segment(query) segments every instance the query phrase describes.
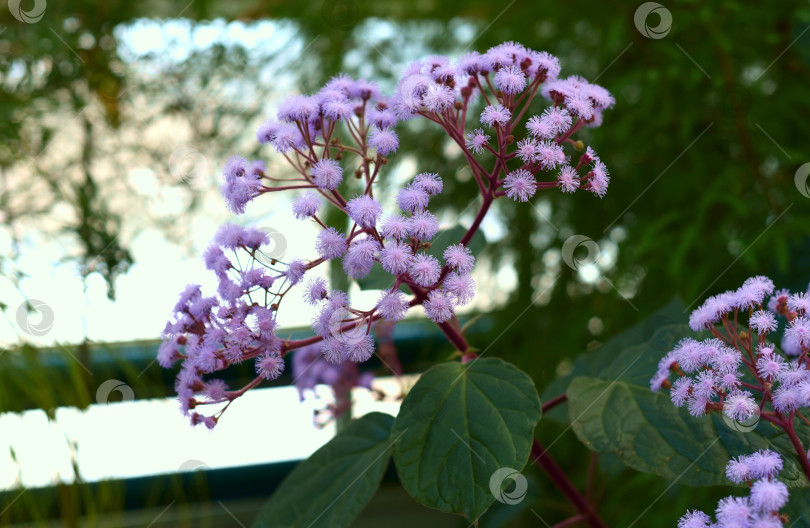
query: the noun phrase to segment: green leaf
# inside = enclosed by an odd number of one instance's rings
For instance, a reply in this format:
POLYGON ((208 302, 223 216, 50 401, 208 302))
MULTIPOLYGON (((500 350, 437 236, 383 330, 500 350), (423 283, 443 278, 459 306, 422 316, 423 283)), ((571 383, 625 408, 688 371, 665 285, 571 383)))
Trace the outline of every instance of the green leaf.
MULTIPOLYGON (((436 258, 443 263, 443 253, 448 246, 458 243, 467 231, 467 229, 457 224, 456 226, 438 231, 432 242, 430 247, 427 252, 436 258)), ((394 277, 383 269, 379 263, 375 263, 370 272, 366 277, 356 280, 362 290, 376 289, 387 289, 394 285, 395 280, 394 277)), ((482 232, 478 230, 471 240, 468 246, 473 255, 477 255, 483 250, 486 245, 486 241, 482 232)), ((402 286, 400 289, 407 291, 406 287, 402 286)))
POLYGON ((516 367, 499 359, 477 359, 465 364, 450 362, 437 365, 424 373, 404 400, 392 430, 394 460, 403 486, 419 502, 443 511, 462 514, 472 521, 478 519, 496 499, 490 490, 490 480, 495 472, 502 468, 522 469, 528 460, 535 427, 541 415, 541 406, 532 379, 516 367))
MULTIPOLYGON (((615 377, 629 362, 621 360, 629 358, 631 362, 637 355, 622 354, 629 349, 645 343, 658 354, 647 357, 647 361, 635 366, 634 370, 642 369, 651 361, 656 362, 683 337, 696 335, 685 324, 687 320, 685 313, 685 306, 680 299, 675 298, 647 319, 611 338, 594 351, 579 355, 565 375, 554 380, 542 393, 542 400, 545 401, 566 392, 571 381, 578 376, 605 377, 606 369, 611 368, 610 373, 615 377), (615 372, 618 366, 619 372, 615 372)), ((568 423, 566 405, 559 405, 544 417, 562 423, 568 423)), ((645 372, 646 378, 652 377, 645 372)))
POLYGON ((787 436, 768 422, 761 421, 753 431, 743 432, 733 429, 717 414, 695 418, 684 409, 675 407, 665 392, 653 393, 648 386, 621 379, 610 380, 587 377, 580 377, 573 380, 568 389, 569 415, 573 429, 579 439, 592 450, 601 453, 615 453, 630 467, 639 471, 655 474, 693 486, 730 485, 723 472, 730 458, 767 448, 774 449, 783 455, 785 467, 778 477, 790 486, 807 486, 808 482, 799 465, 787 436))
MULTIPOLYGON (((384 270, 380 264, 375 262, 369 274, 365 277, 357 280, 358 284, 362 290, 371 290, 375 289, 382 290, 391 288, 395 282, 394 276, 384 270)), ((402 285, 399 289, 404 292, 408 291, 406 286, 402 285)))
POLYGON ((390 459, 391 438, 390 433, 393 418, 389 415, 375 412, 354 420, 341 432, 295 468, 274 493, 271 499, 261 510, 253 526, 259 528, 301 527, 306 528, 326 527, 333 528, 348 527, 363 508, 375 494, 390 459))
POLYGON ((789 521, 786 526, 790 528, 810 528, 810 490, 806 489, 792 489, 790 492, 790 498, 788 503, 782 511, 789 516, 789 521))

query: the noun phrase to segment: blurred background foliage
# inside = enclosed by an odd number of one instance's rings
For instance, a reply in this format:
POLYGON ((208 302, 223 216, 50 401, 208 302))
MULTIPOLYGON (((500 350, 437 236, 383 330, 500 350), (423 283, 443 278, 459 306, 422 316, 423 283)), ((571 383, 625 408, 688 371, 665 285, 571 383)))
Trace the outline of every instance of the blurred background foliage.
MULTIPOLYGON (((12 240, 35 229, 43 237, 71 240, 67 254, 83 275, 102 273, 114 297, 115 279, 133 263, 128 244, 139 228, 158 226, 179 245, 188 234, 179 218, 204 206, 199 185, 174 177, 167 161, 174 147, 143 132, 155 126, 184 131, 188 142, 213 159, 259 151, 251 137, 278 79, 260 74, 269 66, 295 74, 294 90, 313 91, 338 71, 374 78, 390 89, 406 62, 427 53, 459 53, 511 40, 558 55, 565 75, 580 74, 607 87, 618 100, 601 127, 582 134, 612 170, 612 185, 603 201, 582 193, 570 197, 549 191, 536 198, 535 207, 498 204, 493 213, 504 227, 502 236, 490 241, 485 255, 493 270, 513 274, 514 286, 495 308, 491 329, 476 336, 474 345, 527 369, 541 389, 571 366, 572 358, 641 319, 676 295, 690 305, 707 295, 736 286, 753 273, 769 274, 781 286, 804 290, 810 278, 810 197, 793 182, 798 168, 809 161, 810 7, 806 1, 777 3, 669 1, 673 29, 664 39, 648 39, 633 26, 637 2, 441 2, 433 0, 379 2, 346 0, 141 2, 79 0, 47 3, 46 17, 26 25, 0 8, 0 217, 12 240), (144 20, 180 19, 191 26, 217 19, 252 23, 271 19, 284 24, 306 52, 295 57, 286 45, 267 51, 215 45, 169 62, 159 55, 127 56, 120 43, 120 30, 144 20), (184 208, 149 217, 122 175, 135 157, 152 159, 163 186, 184 193, 184 208), (574 233, 596 240, 604 256, 590 274, 574 271, 561 260, 561 244, 574 233), (61 129, 78 124, 81 131, 64 147, 50 148, 61 129)), ((622 469, 619 462, 603 457, 596 493, 609 525, 629 525, 651 503, 642 525, 669 526, 687 506, 710 506, 724 490, 690 490, 622 469)), ((447 215, 469 220, 475 189, 438 131, 412 121, 399 127, 402 148, 391 161, 416 160, 417 169, 441 173, 448 188, 437 204, 447 215)), ((4 410, 16 408, 14 386, 40 387, 33 394, 17 393, 45 410, 58 404, 89 404, 80 370, 55 385, 38 377, 36 352, 24 347, 0 361, 28 362, 27 374, 10 379, 2 396, 4 410)), ((553 454, 584 486, 589 455, 563 427, 541 422, 540 439, 566 435, 553 454)), ((531 506, 552 524, 567 516, 567 506, 540 474, 538 500, 531 506)), ((15 281, 26 275, 15 251, 0 256, 0 274, 15 281)), ((526 510, 511 525, 535 526, 539 520, 526 510)), ((85 342, 71 350, 88 357, 93 352, 85 342)), ((213 182, 219 168, 209 167, 213 182)))

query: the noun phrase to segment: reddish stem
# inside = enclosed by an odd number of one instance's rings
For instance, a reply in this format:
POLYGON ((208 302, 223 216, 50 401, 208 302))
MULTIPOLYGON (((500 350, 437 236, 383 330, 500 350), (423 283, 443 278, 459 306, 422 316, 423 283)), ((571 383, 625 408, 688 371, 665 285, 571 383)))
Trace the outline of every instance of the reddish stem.
POLYGON ((599 517, 594 510, 592 506, 573 484, 565 473, 549 454, 536 438, 532 443, 531 455, 534 463, 544 471, 572 505, 585 517, 584 521, 592 528, 607 528, 607 526, 599 517))
POLYGON ((785 432, 786 432, 797 454, 800 464, 809 482, 810 480, 810 459, 808 459, 808 454, 797 435, 794 426, 793 413, 791 413, 787 422, 784 427, 785 432))
POLYGON ((579 514, 558 523, 550 528, 562 528, 574 525, 578 523, 587 521, 587 517, 583 514, 579 514))
POLYGON ((561 404, 567 401, 567 395, 564 393, 551 399, 545 402, 542 406, 542 410, 543 414, 547 413, 548 411, 561 404))

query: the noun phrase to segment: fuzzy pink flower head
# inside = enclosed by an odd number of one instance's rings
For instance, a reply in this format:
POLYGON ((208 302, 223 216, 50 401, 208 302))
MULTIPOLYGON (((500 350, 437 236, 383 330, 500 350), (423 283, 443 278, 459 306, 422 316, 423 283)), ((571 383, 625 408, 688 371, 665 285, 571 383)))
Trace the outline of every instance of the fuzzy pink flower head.
POLYGON ((784 414, 787 414, 798 409, 802 406, 803 402, 800 394, 796 387, 788 387, 782 386, 773 391, 772 400, 774 409, 784 414))
POLYGON ((494 80, 496 87, 506 94, 513 95, 522 91, 526 86, 527 82, 526 77, 519 66, 509 65, 499 69, 495 75, 494 80))
POLYGON ((511 112, 500 104, 486 106, 480 117, 481 123, 489 127, 504 127, 511 121, 511 112))
POLYGON ((753 506, 763 512, 778 512, 787 502, 789 493, 786 485, 780 481, 772 480, 758 480, 752 485, 750 499, 753 506))
POLYGON ((785 362, 782 356, 774 355, 769 356, 765 355, 758 359, 756 365, 758 374, 763 378, 767 380, 773 380, 783 372, 786 368, 785 362))
POLYGON ((470 274, 449 273, 443 283, 444 290, 451 294, 456 305, 461 306, 469 304, 475 296, 476 288, 475 282, 470 274))
POLYGON ((727 497, 718 502, 717 513, 717 519, 720 526, 749 526, 749 519, 754 512, 748 499, 743 497, 727 497))
POLYGON ((408 301, 403 293, 398 290, 383 292, 377 304, 377 311, 386 321, 395 322, 404 318, 407 312, 409 305, 408 301))
POLYGON ((314 305, 327 298, 328 296, 328 289, 326 280, 320 277, 312 278, 305 289, 305 300, 309 305, 314 305))
POLYGON ((440 113, 447 109, 451 108, 455 102, 455 95, 451 89, 446 86, 433 84, 428 87, 427 91, 422 98, 422 103, 429 111, 433 112, 440 113))
POLYGON ((307 192, 300 194, 297 199, 293 202, 293 213, 297 219, 302 220, 314 217, 320 209, 321 205, 321 200, 316 192, 308 191, 307 192))
POLYGON ((323 159, 313 164, 311 171, 314 183, 321 189, 330 190, 336 189, 343 179, 343 171, 339 163, 330 159, 323 159))
POLYGON ((368 112, 366 117, 369 123, 380 129, 389 129, 395 126, 397 122, 397 118, 394 112, 389 109, 372 108, 368 112))
POLYGON ((747 288, 754 292, 757 300, 757 304, 761 304, 767 296, 771 295, 774 291, 774 283, 769 277, 759 275, 761 276, 757 276, 751 277, 745 280, 743 284, 743 288, 747 288))
POLYGON ((749 319, 749 327, 760 335, 763 335, 776 330, 777 326, 776 320, 772 312, 763 310, 759 310, 754 312, 749 319))
POLYGON ((544 170, 552 170, 566 162, 566 156, 561 146, 552 141, 543 141, 537 144, 535 160, 544 170))
POLYGON ((506 195, 513 200, 517 202, 526 202, 534 195, 537 189, 537 182, 534 176, 529 172, 523 169, 519 169, 508 174, 504 180, 504 187, 506 191, 506 195))
POLYGON ((413 182, 412 186, 431 196, 439 195, 443 189, 443 180, 435 173, 424 172, 416 175, 413 182))
POLYGON ((785 338, 793 341, 799 345, 803 349, 810 348, 810 319, 803 317, 797 317, 791 321, 785 331, 785 338))
POLYGON ((568 165, 563 166, 558 175, 558 185, 563 193, 573 193, 580 187, 580 180, 575 169, 568 165))
POLYGON ((381 229, 381 235, 386 238, 390 238, 400 240, 405 240, 408 236, 408 224, 406 218, 399 214, 393 214, 384 218, 381 229))
POLYGON ((408 185, 398 191, 396 200, 399 208, 403 211, 414 213, 422 211, 428 206, 430 196, 421 189, 412 185, 408 185))
POLYGON ((407 271, 413 258, 413 251, 409 245, 394 241, 387 243, 380 253, 380 262, 384 270, 393 275, 399 275, 407 271))
POLYGON ((429 293, 428 298, 423 304, 427 317, 437 323, 443 323, 453 317, 453 302, 447 292, 440 290, 434 290, 429 293))
POLYGON ((358 337, 353 336, 345 341, 345 353, 348 359, 356 363, 366 362, 374 353, 375 347, 373 338, 368 335, 358 337))
POLYGON ((529 137, 518 141, 516 148, 516 152, 519 158, 525 163, 530 163, 536 159, 538 144, 535 140, 529 137))
POLYGON ((344 235, 336 230, 335 228, 329 227, 318 234, 316 242, 316 251, 320 257, 329 260, 340 257, 347 251, 347 243, 344 235))
POLYGON ((430 287, 438 280, 440 273, 440 266, 438 260, 432 256, 424 253, 420 253, 414 256, 409 269, 409 273, 411 277, 419 286, 426 287, 430 287))
POLYGON ((700 307, 693 311, 690 317, 689 324, 692 329, 697 332, 709 328, 720 321, 722 316, 732 311, 733 307, 734 296, 733 292, 726 292, 722 294, 710 297, 700 307))
POLYGON ((449 267, 458 271, 459 273, 466 274, 472 271, 475 263, 475 258, 472 254, 470 249, 466 245, 460 244, 456 244, 447 247, 443 254, 445 261, 449 267))
POLYGON ((588 181, 587 189, 601 198, 605 196, 610 180, 608 169, 603 162, 597 160, 594 163, 591 173, 591 177, 588 181))
POLYGON ((406 220, 408 234, 412 237, 424 241, 430 240, 435 236, 439 229, 438 221, 434 215, 428 211, 422 211, 414 214, 406 220))
POLYGON ((368 143, 370 147, 376 149, 377 153, 383 156, 387 156, 397 150, 399 146, 399 142, 397 134, 392 129, 380 129, 374 128, 370 133, 368 143))
POLYGON ((358 279, 365 277, 369 274, 374 264, 376 255, 381 249, 377 241, 370 238, 364 238, 362 239, 355 239, 349 247, 347 252, 343 259, 343 269, 351 278, 358 279))
POLYGON ((257 374, 263 377, 267 380, 272 380, 278 378, 284 369, 284 360, 278 353, 265 353, 257 358, 255 366, 257 374))
POLYGON ((681 377, 674 382, 670 395, 670 397, 674 405, 681 407, 686 403, 691 396, 692 388, 692 380, 687 377, 681 377))
POLYGON ((742 392, 732 395, 727 398, 724 404, 723 411, 726 416, 738 422, 745 422, 755 416, 759 411, 758 406, 752 395, 746 392, 742 392))
POLYGON ((475 129, 466 135, 466 145, 469 150, 476 154, 483 152, 485 146, 488 144, 489 138, 482 129, 475 129))
POLYGON ((793 294, 787 299, 787 305, 789 309, 798 313, 799 315, 806 316, 810 313, 810 295, 804 292, 793 294))
POLYGON ((748 456, 741 456, 729 461, 725 470, 726 477, 732 482, 737 484, 741 484, 752 479, 751 468, 748 462, 748 456))
POLYGON ((708 528, 711 523, 710 517, 702 511, 688 511, 684 516, 679 519, 678 524, 678 528, 708 528))
POLYGON ((291 285, 294 285, 300 282, 304 275, 307 269, 306 263, 302 260, 298 259, 294 259, 288 263, 287 268, 284 272, 284 276, 289 280, 291 285))
POLYGON ((346 206, 347 212, 351 219, 360 226, 366 228, 371 228, 375 227, 378 220, 382 213, 382 207, 380 203, 369 195, 360 195, 348 201, 346 206))
POLYGON ((297 95, 284 100, 279 106, 278 113, 278 119, 289 123, 299 121, 305 121, 318 114, 320 108, 319 103, 317 98, 313 96, 297 95))

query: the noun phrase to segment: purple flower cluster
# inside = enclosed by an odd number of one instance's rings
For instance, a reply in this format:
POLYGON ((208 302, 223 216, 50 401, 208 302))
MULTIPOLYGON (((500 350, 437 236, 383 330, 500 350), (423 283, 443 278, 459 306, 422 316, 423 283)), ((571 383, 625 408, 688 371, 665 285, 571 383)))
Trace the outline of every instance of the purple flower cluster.
MULTIPOLYGON (((578 76, 559 79, 560 61, 546 52, 536 52, 512 41, 492 48, 484 54, 469 53, 454 61, 442 56, 432 56, 409 65, 401 79, 391 102, 392 109, 401 121, 417 116, 424 116, 443 125, 462 149, 476 155, 489 151, 503 161, 505 177, 493 179, 499 194, 520 202, 528 201, 538 189, 558 187, 567 194, 583 188, 601 197, 605 195, 610 180, 607 168, 589 146, 574 166, 564 150, 566 144, 582 150, 582 144, 571 139, 572 135, 585 126, 596 127, 602 123, 604 112, 616 102, 607 90, 578 76), (526 122, 527 136, 510 149, 515 140, 514 133, 538 91, 553 104, 538 115, 530 116, 526 122), (467 110, 479 97, 484 100, 479 119, 484 128, 464 133, 467 110), (538 182, 536 176, 541 171, 558 171, 552 181, 538 182), (505 163, 518 157, 524 164, 516 169, 506 169, 505 163), (483 129, 492 129, 496 139, 493 143, 483 129)), ((485 174, 476 174, 477 165, 473 161, 473 172, 483 180, 485 174)))
POLYGON ((213 426, 219 415, 204 416, 193 409, 204 404, 227 403, 263 381, 280 376, 287 353, 307 347, 301 358, 320 352, 321 374, 349 371, 374 355, 377 344, 370 331, 376 323, 400 321, 413 306, 420 306, 461 351, 467 348, 457 329, 455 310, 472 302, 477 288, 471 274, 476 260, 467 246, 494 200, 503 196, 524 203, 542 189, 559 188, 567 194, 582 189, 603 197, 609 183, 608 171, 593 150, 571 137, 584 126, 599 126, 603 112, 615 103, 609 92, 578 77, 561 78, 558 59, 509 41, 482 54, 471 52, 455 60, 435 55, 408 65, 391 97, 383 95, 375 83, 342 75, 333 78, 313 95, 294 95, 277 106, 276 118, 261 125, 255 134, 260 144, 269 144, 289 162, 290 174, 269 174, 262 161, 251 162, 235 156, 225 162, 221 190, 230 211, 243 214, 248 204, 263 193, 296 191, 291 213, 299 220, 315 222, 320 230, 314 243, 315 254, 310 260, 294 259, 282 263, 261 249, 269 241, 262 231, 225 225, 205 254, 205 263, 220 279, 216 296, 203 297, 196 285, 184 292, 165 331, 158 359, 165 368, 182 359, 177 389, 183 411, 195 422, 213 426), (396 124, 419 116, 439 126, 462 151, 482 197, 481 209, 461 240, 453 240, 440 255, 436 250, 439 221, 429 209, 431 199, 443 191, 444 183, 436 173, 421 172, 396 193, 397 211, 385 212, 375 193, 390 155, 399 147, 396 124), (363 280, 376 267, 390 275, 390 286, 382 291, 374 307, 360 309, 352 305, 346 292, 332 289, 322 277, 305 278, 311 269, 338 258, 348 278, 363 280), (277 337, 276 316, 283 299, 296 285, 306 283, 300 294, 315 309, 312 338, 285 341, 277 337), (202 378, 248 358, 255 361, 256 379, 241 390, 228 390, 222 382, 202 378), (325 225, 321 217, 324 209, 336 209, 346 216, 346 228, 325 225), (552 103, 542 113, 528 117, 527 110, 538 93, 552 103), (537 181, 540 171, 554 173, 547 181, 537 181), (580 151, 575 163, 566 149, 580 151), (468 120, 481 128, 467 131, 468 120))
POLYGON ((181 295, 163 332, 163 341, 158 352, 158 362, 165 368, 170 368, 177 360, 183 360, 182 367, 177 377, 176 388, 182 412, 190 417, 193 424, 202 423, 211 428, 216 422, 216 415, 205 416, 194 410, 201 405, 227 402, 240 395, 240 391, 229 391, 220 380, 205 380, 204 376, 220 371, 231 365, 253 359, 258 379, 274 380, 283 372, 282 341, 277 335, 276 311, 290 285, 299 281, 308 267, 299 260, 284 264, 266 255, 261 248, 269 242, 267 234, 256 229, 227 224, 219 229, 212 244, 204 254, 204 265, 218 277, 217 295, 203 296, 199 285, 189 285, 181 295))
POLYGON ((774 283, 766 277, 756 276, 746 280, 739 289, 710 297, 690 315, 690 326, 695 331, 709 331, 713 336, 702 340, 684 339, 660 361, 658 371, 651 381, 651 390, 658 391, 661 387, 671 388, 670 395, 674 405, 687 407, 695 417, 714 410, 722 411, 731 420, 745 422, 762 414, 767 420, 772 416, 764 407, 767 402, 775 412, 773 418, 778 420, 805 407, 810 407, 810 367, 807 360, 810 347, 810 323, 804 302, 807 294, 779 292, 766 303, 766 299, 774 293, 774 283), (781 354, 768 340, 768 335, 778 329, 777 315, 783 315, 788 321, 784 338, 795 347, 781 354), (673 371, 680 377, 670 385, 669 377, 673 371), (743 381, 747 373, 752 382, 743 381))
POLYGON ((296 350, 292 356, 292 372, 299 395, 300 401, 304 400, 306 391, 314 391, 316 386, 321 384, 330 386, 335 397, 335 402, 331 404, 324 410, 316 410, 315 423, 319 426, 325 426, 331 418, 339 416, 349 410, 351 403, 350 396, 351 390, 355 387, 363 387, 370 390, 374 376, 371 371, 360 372, 356 363, 346 362, 337 365, 326 361, 318 345, 309 345, 296 350))
POLYGON ((745 483, 751 487, 747 497, 731 496, 721 499, 716 509, 716 523, 712 522, 710 516, 701 511, 690 511, 679 520, 677 528, 737 528, 741 527, 760 528, 783 528, 784 524, 779 512, 786 504, 788 499, 788 487, 774 477, 782 470, 783 462, 779 454, 769 450, 763 450, 753 454, 740 457, 729 462, 725 471, 730 481, 740 484, 745 483))

